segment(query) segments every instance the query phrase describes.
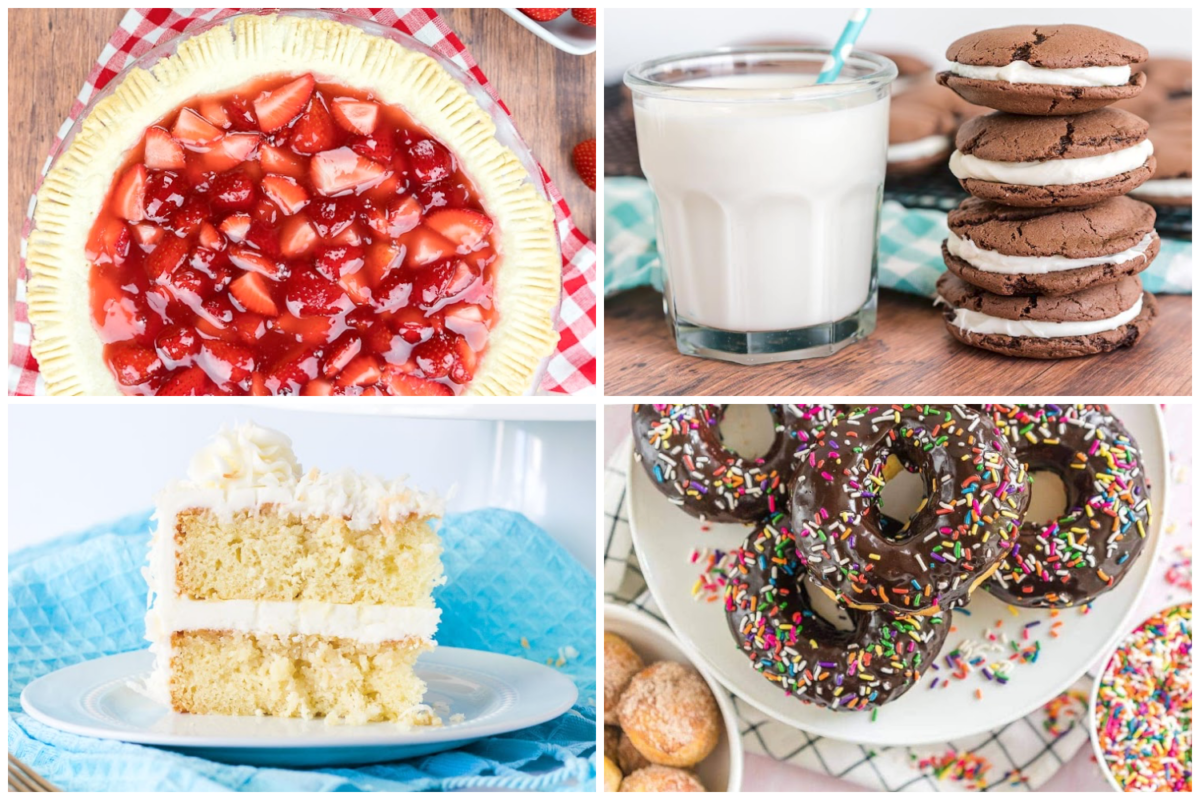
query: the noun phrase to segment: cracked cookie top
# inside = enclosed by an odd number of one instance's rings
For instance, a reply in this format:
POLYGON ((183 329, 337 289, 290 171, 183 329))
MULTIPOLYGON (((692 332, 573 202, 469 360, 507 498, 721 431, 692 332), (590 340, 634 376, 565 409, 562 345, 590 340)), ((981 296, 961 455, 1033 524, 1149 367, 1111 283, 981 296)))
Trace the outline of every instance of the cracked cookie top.
POLYGON ((1002 66, 1017 61, 1023 61, 1034 67, 1054 69, 1069 69, 1097 66, 1119 66, 1140 63, 1148 60, 1148 52, 1143 46, 1116 34, 1088 26, 1067 24, 1046 26, 1018 25, 991 29, 967 35, 953 42, 946 51, 946 57, 953 62, 984 66, 1002 66))
POLYGON ((1112 108, 1103 108, 1089 113, 1066 116, 1033 117, 997 112, 973 118, 959 129, 956 139, 956 147, 960 152, 990 161, 1020 162, 1083 158, 1106 154, 1133 146, 1147 138, 1149 126, 1146 121, 1128 112, 1112 108))

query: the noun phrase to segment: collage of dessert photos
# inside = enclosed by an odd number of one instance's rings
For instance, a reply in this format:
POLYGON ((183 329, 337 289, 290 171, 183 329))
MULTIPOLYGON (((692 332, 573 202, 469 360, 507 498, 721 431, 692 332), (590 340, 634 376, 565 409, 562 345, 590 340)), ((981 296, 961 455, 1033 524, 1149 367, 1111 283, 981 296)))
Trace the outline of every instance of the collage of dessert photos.
POLYGON ((132 792, 1192 792, 1192 450, 1192 9, 708 9, 702 8, 154 9, 10 8, 10 125, 7 470, 9 791, 132 792))

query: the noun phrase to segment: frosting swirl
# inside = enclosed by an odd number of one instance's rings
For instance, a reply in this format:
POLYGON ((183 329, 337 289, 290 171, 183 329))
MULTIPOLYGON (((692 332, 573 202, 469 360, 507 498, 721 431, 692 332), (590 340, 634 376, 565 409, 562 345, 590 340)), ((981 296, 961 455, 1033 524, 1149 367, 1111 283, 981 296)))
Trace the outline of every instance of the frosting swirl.
POLYGON ((189 481, 197 487, 217 489, 292 487, 300 477, 300 466, 293 452, 290 438, 279 432, 250 423, 245 423, 231 428, 224 428, 203 448, 193 458, 188 473, 189 481))

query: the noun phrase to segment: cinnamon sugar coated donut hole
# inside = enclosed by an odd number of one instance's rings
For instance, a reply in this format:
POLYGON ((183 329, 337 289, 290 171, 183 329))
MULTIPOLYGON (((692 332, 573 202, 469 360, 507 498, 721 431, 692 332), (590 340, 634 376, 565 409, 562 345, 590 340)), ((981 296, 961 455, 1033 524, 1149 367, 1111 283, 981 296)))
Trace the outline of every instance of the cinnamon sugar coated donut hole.
POLYGON ((606 724, 617 724, 618 720, 617 709, 622 695, 632 678, 645 667, 644 661, 623 638, 615 634, 604 632, 604 720, 606 724))
POLYGON ((629 775, 621 783, 620 792, 706 792, 705 788, 694 774, 682 769, 652 764, 629 775))
POLYGON ((637 770, 652 764, 634 745, 628 735, 622 732, 620 736, 616 751, 616 761, 624 774, 630 774, 637 770))
POLYGON ((637 673, 629 683, 618 707, 620 725, 638 751, 655 764, 679 767, 694 766, 711 753, 718 743, 721 723, 717 704, 707 684, 695 669, 675 662, 657 662, 637 673))
POLYGON ((618 791, 622 782, 622 775, 621 771, 613 761, 606 755, 603 759, 604 769, 604 791, 609 792, 614 792, 618 791))

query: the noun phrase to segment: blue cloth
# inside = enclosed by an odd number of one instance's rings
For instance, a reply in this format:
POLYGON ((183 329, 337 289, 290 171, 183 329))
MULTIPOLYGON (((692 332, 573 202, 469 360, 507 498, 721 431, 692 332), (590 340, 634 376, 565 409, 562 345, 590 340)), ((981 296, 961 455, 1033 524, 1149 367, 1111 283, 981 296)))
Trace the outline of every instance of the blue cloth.
POLYGON ((457 750, 409 760, 361 767, 296 770, 228 765, 143 746, 67 734, 35 721, 20 710, 19 694, 31 680, 62 667, 102 656, 146 648, 143 621, 148 588, 140 572, 148 553, 149 513, 142 513, 9 555, 9 751, 61 788, 70 791, 387 791, 447 789, 470 787, 516 790, 595 790, 596 732, 595 578, 544 532, 520 514, 495 509, 448 516, 441 526, 447 583, 435 593, 443 614, 437 637, 440 644, 493 651, 545 663, 569 645, 579 652, 560 669, 575 681, 581 697, 572 711, 545 724, 476 742, 457 750))
MULTIPOLYGON (((662 272, 656 247, 653 195, 644 179, 630 177, 611 177, 604 180, 605 224, 604 292, 606 296, 647 284, 662 292, 662 272)), ((881 215, 879 253, 879 286, 911 294, 934 297, 936 280, 945 270, 940 247, 948 232, 945 212, 907 208, 893 201, 883 203, 881 215)), ((1192 293, 1192 242, 1163 237, 1160 253, 1146 270, 1140 274, 1144 287, 1154 293, 1192 293)))

